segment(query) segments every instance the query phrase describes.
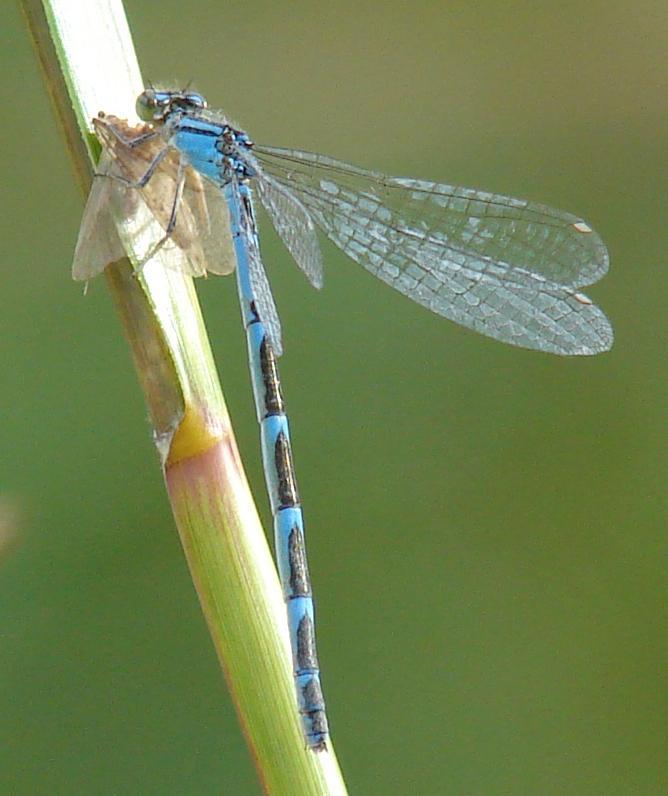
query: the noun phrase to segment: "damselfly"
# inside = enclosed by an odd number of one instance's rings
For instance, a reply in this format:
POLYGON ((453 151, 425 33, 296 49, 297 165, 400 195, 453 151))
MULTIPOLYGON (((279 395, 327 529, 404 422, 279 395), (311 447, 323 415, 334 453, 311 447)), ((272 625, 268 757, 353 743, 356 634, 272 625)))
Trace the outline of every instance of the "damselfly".
POLYGON ((614 336, 605 315, 578 289, 597 281, 608 271, 608 253, 599 236, 579 217, 538 204, 477 190, 371 172, 319 154, 257 145, 220 112, 208 110, 204 98, 195 92, 146 90, 137 101, 138 114, 151 125, 136 130, 109 116, 95 121, 105 149, 103 168, 136 190, 134 198, 107 185, 94 188, 75 256, 74 278, 87 279, 110 261, 103 234, 99 257, 89 258, 100 209, 108 200, 123 204, 116 216, 129 219, 139 195, 165 232, 146 253, 174 244, 187 255, 189 274, 228 273, 235 267, 226 227, 231 231, 243 320, 246 328, 255 403, 261 428, 264 470, 273 514, 278 566, 287 606, 298 702, 308 745, 315 750, 325 749, 328 731, 315 645, 313 607, 304 543, 303 519, 293 467, 288 426, 275 358, 282 353, 281 326, 262 263, 251 191, 253 185, 282 241, 313 287, 323 286, 323 263, 316 232, 318 228, 349 256, 386 283, 432 311, 505 343, 563 355, 592 355, 609 349, 614 336))

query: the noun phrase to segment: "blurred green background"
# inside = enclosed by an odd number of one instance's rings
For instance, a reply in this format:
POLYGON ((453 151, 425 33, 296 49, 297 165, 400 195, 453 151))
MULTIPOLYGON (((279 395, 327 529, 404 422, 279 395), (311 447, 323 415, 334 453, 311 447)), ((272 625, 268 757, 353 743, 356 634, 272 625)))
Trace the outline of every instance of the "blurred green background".
MULTIPOLYGON (((145 78, 180 85, 188 79, 259 141, 322 151, 369 167, 525 196, 583 215, 602 235, 612 252, 610 277, 589 291, 614 322, 617 343, 610 355, 572 361, 513 349, 454 326, 410 303, 326 244, 327 284, 321 295, 313 292, 269 231, 263 246, 284 328, 283 380, 291 416, 317 603, 321 662, 336 748, 352 794, 668 794, 666 465, 666 361, 668 120, 666 115, 668 7, 662 2, 304 2, 125 2, 145 78)), ((258 794, 260 790, 220 674, 173 526, 127 348, 102 279, 84 296, 68 274, 82 206, 19 11, 6 2, 0 12, 3 126, 0 499, 19 519, 0 561, 0 794, 258 794)), ((267 520, 258 444, 233 281, 213 278, 198 285, 243 459, 267 520)))

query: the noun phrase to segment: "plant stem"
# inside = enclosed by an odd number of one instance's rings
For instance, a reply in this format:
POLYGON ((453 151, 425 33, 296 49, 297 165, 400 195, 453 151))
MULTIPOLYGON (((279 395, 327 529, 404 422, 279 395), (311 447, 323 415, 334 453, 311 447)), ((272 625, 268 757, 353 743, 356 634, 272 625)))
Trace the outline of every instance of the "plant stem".
MULTIPOLYGON (((145 397, 172 509, 197 593, 265 793, 281 795, 347 793, 330 742, 328 751, 317 754, 306 750, 297 715, 284 605, 275 569, 240 460, 191 279, 161 266, 159 253, 137 273, 127 259, 107 266, 107 283, 117 305, 145 397)), ((91 135, 90 119, 102 109, 133 121, 134 98, 144 88, 121 0, 94 0, 84 3, 67 0, 23 0, 23 8, 80 186, 88 189, 99 147, 91 135)))

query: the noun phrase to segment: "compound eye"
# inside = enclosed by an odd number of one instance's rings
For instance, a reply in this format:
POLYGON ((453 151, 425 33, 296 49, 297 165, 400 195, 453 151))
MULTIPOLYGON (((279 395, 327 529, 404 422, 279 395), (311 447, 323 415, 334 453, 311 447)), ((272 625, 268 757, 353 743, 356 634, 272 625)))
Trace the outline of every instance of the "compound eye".
POLYGON ((195 109, 201 110, 207 108, 207 103, 204 97, 200 94, 196 92, 187 92, 184 96, 184 101, 190 106, 195 109))
POLYGON ((151 89, 147 89, 138 96, 136 103, 136 112, 140 119, 148 122, 157 120, 160 116, 157 112, 159 105, 155 91, 151 89))

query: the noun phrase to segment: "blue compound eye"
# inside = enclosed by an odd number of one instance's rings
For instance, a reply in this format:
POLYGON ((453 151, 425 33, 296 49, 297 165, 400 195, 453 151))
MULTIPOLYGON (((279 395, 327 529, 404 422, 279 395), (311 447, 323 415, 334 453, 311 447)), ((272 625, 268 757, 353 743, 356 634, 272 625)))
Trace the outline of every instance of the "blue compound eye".
POLYGON ((136 110, 138 117, 144 121, 159 121, 163 116, 165 111, 165 107, 169 104, 169 100, 165 98, 164 94, 156 92, 154 89, 147 89, 138 96, 136 103, 136 110))
POLYGON ((147 89, 139 95, 136 104, 136 112, 141 120, 151 122, 160 122, 165 121, 168 115, 176 110, 193 113, 205 109, 207 105, 206 101, 202 95, 196 92, 168 91, 161 91, 154 89, 147 89))
POLYGON ((202 110, 207 108, 207 103, 204 97, 200 94, 196 92, 188 92, 181 95, 181 103, 186 108, 190 110, 202 110))

